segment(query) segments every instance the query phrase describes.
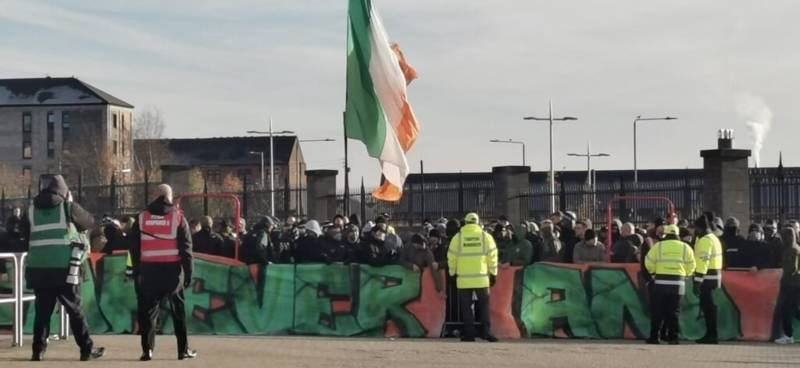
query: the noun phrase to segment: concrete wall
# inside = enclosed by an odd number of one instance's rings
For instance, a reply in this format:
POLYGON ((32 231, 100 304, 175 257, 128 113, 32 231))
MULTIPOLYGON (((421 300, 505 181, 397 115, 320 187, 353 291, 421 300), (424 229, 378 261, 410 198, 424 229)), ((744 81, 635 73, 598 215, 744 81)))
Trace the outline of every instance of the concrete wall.
POLYGON ((506 215, 512 224, 517 225, 527 218, 528 198, 523 196, 530 192, 530 181, 529 183, 530 170, 530 166, 505 166, 501 167, 494 167, 492 171, 494 183, 495 205, 495 215, 506 215))
POLYGON ((308 214, 309 218, 321 221, 331 220, 336 213, 336 180, 337 170, 310 170, 305 172, 308 182, 307 194, 308 204, 308 214))

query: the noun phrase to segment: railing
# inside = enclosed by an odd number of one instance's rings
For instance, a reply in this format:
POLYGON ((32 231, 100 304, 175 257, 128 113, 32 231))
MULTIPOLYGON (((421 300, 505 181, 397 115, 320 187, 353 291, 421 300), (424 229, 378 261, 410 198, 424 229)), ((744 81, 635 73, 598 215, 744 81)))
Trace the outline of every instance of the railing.
POLYGON ((27 253, 0 253, 0 260, 9 259, 13 261, 14 272, 13 277, 13 288, 11 297, 7 297, 6 295, 0 296, 0 304, 13 304, 14 313, 12 346, 23 346, 23 333, 24 323, 23 319, 24 311, 24 302, 34 300, 36 296, 24 294, 24 263, 27 253))
MULTIPOLYGON (((27 253, 0 253, 0 261, 5 260, 12 260, 14 269, 13 278, 13 287, 12 294, 0 294, 0 304, 12 304, 14 312, 12 346, 23 347, 24 313, 24 303, 36 300, 33 294, 25 294, 25 281, 24 272, 27 253)), ((64 307, 60 305, 60 320, 59 339, 64 340, 69 337, 69 321, 64 307)))

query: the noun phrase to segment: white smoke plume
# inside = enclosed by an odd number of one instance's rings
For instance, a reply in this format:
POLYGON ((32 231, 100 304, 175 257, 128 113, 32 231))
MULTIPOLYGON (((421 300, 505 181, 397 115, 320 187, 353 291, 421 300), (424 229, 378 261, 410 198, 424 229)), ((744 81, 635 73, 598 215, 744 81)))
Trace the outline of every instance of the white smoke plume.
POLYGON ((762 98, 751 93, 745 93, 738 99, 737 108, 738 115, 745 120, 746 125, 749 129, 752 140, 752 148, 753 158, 756 166, 760 167, 760 153, 772 125, 773 113, 762 98))

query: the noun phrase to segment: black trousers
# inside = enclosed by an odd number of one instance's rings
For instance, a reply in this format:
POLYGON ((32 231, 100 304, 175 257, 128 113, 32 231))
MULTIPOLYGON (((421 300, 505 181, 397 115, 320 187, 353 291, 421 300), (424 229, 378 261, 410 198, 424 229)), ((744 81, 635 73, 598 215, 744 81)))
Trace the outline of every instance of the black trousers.
POLYGON ((459 306, 464 326, 462 337, 471 338, 475 338, 475 315, 473 312, 473 295, 477 296, 477 303, 474 309, 480 314, 481 330, 481 337, 485 337, 489 335, 491 330, 489 303, 489 288, 478 288, 476 289, 458 289, 459 306))
POLYGON ((185 313, 185 302, 183 290, 164 293, 146 289, 140 286, 138 297, 138 318, 140 329, 142 351, 154 350, 155 344, 156 327, 158 323, 161 302, 166 299, 169 302, 171 315, 173 320, 174 331, 177 341, 178 352, 183 352, 187 350, 188 346, 185 313))
POLYGON ((679 328, 679 324, 680 304, 682 296, 674 292, 661 290, 656 286, 653 291, 651 310, 651 325, 650 340, 659 340, 659 333, 662 327, 666 330, 662 337, 667 341, 674 341, 678 340, 679 328))
POLYGON ((49 288, 34 288, 36 313, 34 321, 34 330, 32 347, 34 352, 46 350, 51 318, 57 300, 63 305, 69 317, 70 324, 74 338, 82 353, 92 352, 93 342, 90 337, 86 318, 81 306, 80 286, 70 285, 66 283, 59 287, 49 288))
POLYGON ((706 284, 701 284, 699 297, 700 301, 700 307, 705 319, 706 329, 705 337, 716 339, 718 338, 717 319, 717 309, 712 296, 715 288, 706 284))
POLYGON ((783 298, 781 305, 781 319, 785 336, 793 337, 793 321, 796 317, 800 318, 798 307, 800 307, 800 287, 794 286, 782 285, 781 291, 783 298))

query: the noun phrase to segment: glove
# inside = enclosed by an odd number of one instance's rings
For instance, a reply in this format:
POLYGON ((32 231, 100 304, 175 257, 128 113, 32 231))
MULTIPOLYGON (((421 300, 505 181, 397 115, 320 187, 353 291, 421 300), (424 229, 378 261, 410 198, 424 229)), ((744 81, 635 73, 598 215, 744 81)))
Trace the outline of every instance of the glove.
POLYGON ((490 287, 493 287, 495 285, 496 281, 496 276, 491 274, 489 275, 490 287))

